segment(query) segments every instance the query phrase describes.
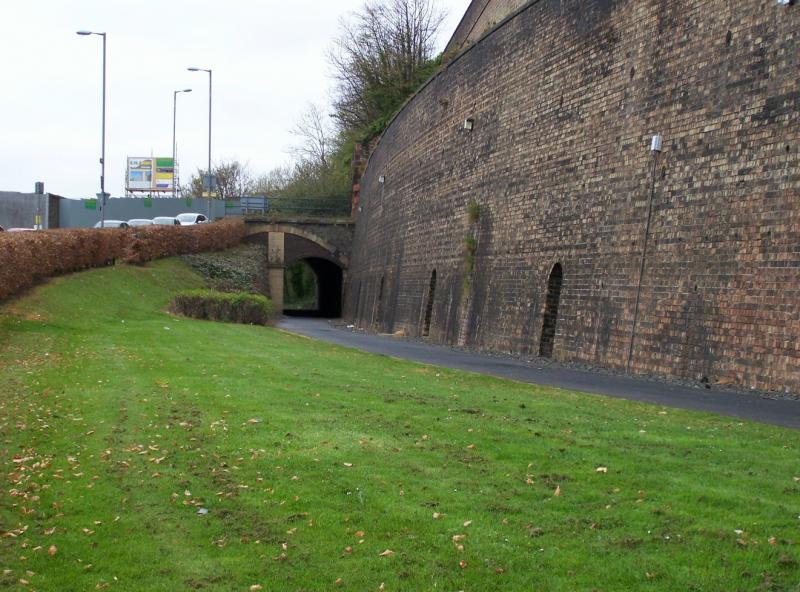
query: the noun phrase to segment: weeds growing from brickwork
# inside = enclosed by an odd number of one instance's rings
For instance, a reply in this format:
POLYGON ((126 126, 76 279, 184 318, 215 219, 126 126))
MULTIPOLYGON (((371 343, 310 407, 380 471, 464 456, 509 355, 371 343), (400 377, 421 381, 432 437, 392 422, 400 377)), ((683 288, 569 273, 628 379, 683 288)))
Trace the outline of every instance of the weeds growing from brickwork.
POLYGON ((464 270, 463 287, 465 291, 469 289, 471 285, 473 272, 475 268, 477 248, 477 240, 475 236, 475 227, 480 218, 481 208, 477 201, 471 199, 466 208, 468 229, 464 239, 464 248, 463 252, 464 264, 464 270))
POLYGON ((0 588, 70 591, 101 590, 578 590, 798 590, 800 469, 798 432, 711 416, 533 386, 393 360, 317 343, 270 329, 175 318, 162 311, 176 291, 202 285, 202 280, 178 261, 166 260, 144 267, 113 267, 61 278, 0 309, 0 588))

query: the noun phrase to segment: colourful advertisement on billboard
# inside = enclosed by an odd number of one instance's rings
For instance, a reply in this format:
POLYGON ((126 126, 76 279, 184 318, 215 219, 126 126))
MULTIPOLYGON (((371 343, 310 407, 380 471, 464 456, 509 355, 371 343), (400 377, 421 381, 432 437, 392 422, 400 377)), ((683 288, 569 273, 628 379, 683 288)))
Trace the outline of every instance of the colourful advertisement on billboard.
POLYGON ((153 185, 153 158, 136 158, 128 158, 126 189, 130 191, 148 191, 152 189, 153 185))
POLYGON ((174 190, 175 164, 171 157, 129 157, 126 178, 126 190, 130 192, 168 192, 174 190))
POLYGON ((174 186, 174 162, 172 158, 155 158, 155 189, 161 191, 171 191, 174 186))

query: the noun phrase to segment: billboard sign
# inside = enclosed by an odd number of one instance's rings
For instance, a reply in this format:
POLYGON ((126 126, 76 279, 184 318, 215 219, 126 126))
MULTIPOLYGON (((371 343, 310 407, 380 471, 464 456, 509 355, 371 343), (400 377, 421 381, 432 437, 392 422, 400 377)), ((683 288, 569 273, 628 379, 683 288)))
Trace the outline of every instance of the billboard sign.
POLYGON ((175 171, 174 160, 170 157, 129 157, 126 178, 126 190, 130 192, 172 192, 174 185, 175 171))
POLYGON ((172 158, 155 158, 155 189, 161 191, 171 191, 174 186, 174 176, 175 178, 174 162, 172 158))

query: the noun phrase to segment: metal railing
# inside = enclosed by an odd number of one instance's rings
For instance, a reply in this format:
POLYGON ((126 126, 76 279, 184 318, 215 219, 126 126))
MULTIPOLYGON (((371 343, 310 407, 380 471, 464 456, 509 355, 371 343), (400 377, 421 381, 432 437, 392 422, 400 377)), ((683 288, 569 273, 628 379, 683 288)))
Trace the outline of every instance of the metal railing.
POLYGON ((325 219, 338 218, 349 218, 351 214, 351 202, 349 198, 305 198, 283 197, 244 196, 238 200, 233 200, 226 204, 226 209, 229 214, 256 215, 271 217, 293 216, 307 218, 321 218, 325 219))

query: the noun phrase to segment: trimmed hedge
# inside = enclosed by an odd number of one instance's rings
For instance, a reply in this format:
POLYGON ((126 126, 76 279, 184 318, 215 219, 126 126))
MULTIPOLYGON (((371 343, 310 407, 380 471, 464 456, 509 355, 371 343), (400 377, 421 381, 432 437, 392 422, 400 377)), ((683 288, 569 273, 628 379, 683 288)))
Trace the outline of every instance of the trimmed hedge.
POLYGON ((188 226, 150 226, 127 229, 61 229, 12 233, 0 232, 0 300, 31 287, 43 279, 65 273, 112 264, 116 261, 138 264, 163 257, 225 249, 239 244, 247 233, 242 219, 227 219, 211 224, 188 226))
POLYGON ((172 301, 169 308, 171 312, 198 319, 246 324, 267 325, 272 310, 271 300, 262 295, 250 293, 232 293, 203 289, 196 289, 179 293, 172 301))

